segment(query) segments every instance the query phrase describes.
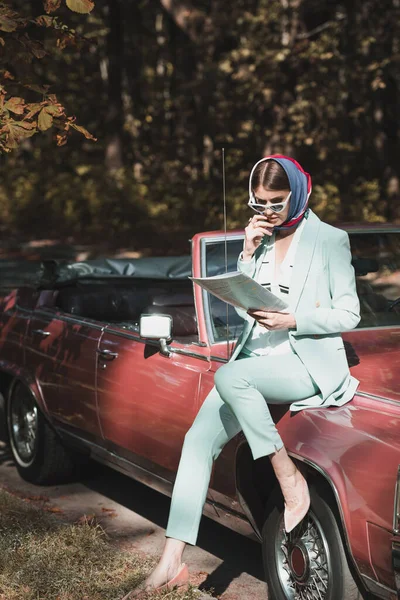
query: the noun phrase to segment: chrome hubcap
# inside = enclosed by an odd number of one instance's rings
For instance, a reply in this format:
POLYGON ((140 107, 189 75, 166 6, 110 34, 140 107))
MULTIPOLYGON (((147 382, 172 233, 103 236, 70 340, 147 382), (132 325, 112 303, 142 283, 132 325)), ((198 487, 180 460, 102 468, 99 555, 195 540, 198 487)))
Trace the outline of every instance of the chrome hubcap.
POLYGON ((36 451, 38 420, 37 408, 33 399, 29 393, 19 388, 10 400, 10 432, 14 449, 18 456, 16 457, 23 466, 28 466, 33 459, 36 451))
POLYGON ((332 572, 329 549, 325 536, 317 518, 310 512, 300 525, 287 535, 285 531, 282 518, 275 544, 275 556, 279 579, 287 600, 323 600, 327 598, 332 579, 332 572))

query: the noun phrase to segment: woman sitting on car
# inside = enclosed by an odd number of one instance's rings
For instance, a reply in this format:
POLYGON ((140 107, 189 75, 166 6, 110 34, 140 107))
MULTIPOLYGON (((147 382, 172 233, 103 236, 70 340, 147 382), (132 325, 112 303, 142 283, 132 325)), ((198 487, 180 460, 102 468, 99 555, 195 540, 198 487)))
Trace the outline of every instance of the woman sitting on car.
POLYGON ((174 488, 164 550, 159 563, 140 588, 127 595, 125 599, 137 598, 145 591, 171 588, 188 583, 188 569, 181 559, 186 543, 195 545, 213 463, 227 442, 242 429, 255 459, 269 457, 285 501, 284 524, 287 533, 295 528, 305 516, 310 506, 310 498, 307 482, 288 455, 270 414, 268 404, 287 404, 292 412, 314 407, 340 406, 352 399, 359 382, 350 375, 341 333, 356 327, 360 319, 354 272, 347 233, 322 222, 308 207, 308 199, 311 192, 311 178, 294 159, 280 155, 273 155, 258 161, 251 171, 249 182, 249 205, 255 213, 246 226, 244 245, 237 268, 255 279, 287 303, 288 308, 280 312, 261 310, 243 311, 244 327, 229 363, 221 367, 215 375, 215 385, 204 402, 192 426, 186 435, 174 488))

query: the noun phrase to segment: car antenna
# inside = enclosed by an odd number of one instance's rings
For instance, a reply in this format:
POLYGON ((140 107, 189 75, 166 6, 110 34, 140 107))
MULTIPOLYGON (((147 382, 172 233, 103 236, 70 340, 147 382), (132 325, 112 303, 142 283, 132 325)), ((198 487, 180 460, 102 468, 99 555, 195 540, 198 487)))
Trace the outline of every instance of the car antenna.
MULTIPOLYGON (((228 271, 227 244, 227 221, 226 198, 226 186, 225 163, 225 150, 226 149, 222 148, 222 172, 223 194, 223 205, 224 227, 224 242, 225 264, 225 273, 229 272, 228 271)), ((229 306, 230 305, 226 304, 226 328, 227 350, 227 357, 229 361, 230 350, 229 345, 229 306)))

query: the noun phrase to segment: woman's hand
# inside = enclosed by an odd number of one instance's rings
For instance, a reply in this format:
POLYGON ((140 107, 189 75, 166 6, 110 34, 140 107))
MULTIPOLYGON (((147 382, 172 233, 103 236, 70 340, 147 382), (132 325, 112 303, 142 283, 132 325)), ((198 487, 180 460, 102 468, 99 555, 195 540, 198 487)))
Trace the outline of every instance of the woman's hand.
POLYGON ((296 320, 294 315, 290 313, 279 312, 258 310, 252 310, 250 309, 246 312, 252 317, 262 326, 269 330, 282 330, 292 328, 296 328, 296 320))
POLYGON ((250 219, 245 231, 245 238, 243 252, 243 260, 251 260, 251 259, 261 242, 264 235, 272 236, 274 227, 270 224, 266 224, 267 219, 264 215, 256 214, 250 219))

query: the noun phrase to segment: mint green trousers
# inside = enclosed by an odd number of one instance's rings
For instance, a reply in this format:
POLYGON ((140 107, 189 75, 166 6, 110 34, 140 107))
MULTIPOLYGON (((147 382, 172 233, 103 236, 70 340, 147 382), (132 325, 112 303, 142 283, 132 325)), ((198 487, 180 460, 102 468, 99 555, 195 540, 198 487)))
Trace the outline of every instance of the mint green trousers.
POLYGON ((238 359, 221 367, 215 374, 215 386, 205 400, 185 438, 173 492, 166 536, 192 544, 196 543, 202 513, 210 480, 213 463, 227 442, 242 430, 249 444, 254 459, 272 454, 284 445, 270 414, 268 404, 287 404, 307 398, 318 393, 318 388, 295 353, 281 356, 271 356, 244 358, 242 354, 238 359))

